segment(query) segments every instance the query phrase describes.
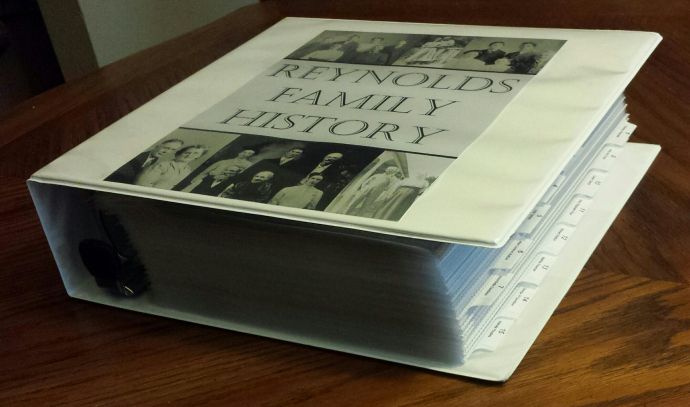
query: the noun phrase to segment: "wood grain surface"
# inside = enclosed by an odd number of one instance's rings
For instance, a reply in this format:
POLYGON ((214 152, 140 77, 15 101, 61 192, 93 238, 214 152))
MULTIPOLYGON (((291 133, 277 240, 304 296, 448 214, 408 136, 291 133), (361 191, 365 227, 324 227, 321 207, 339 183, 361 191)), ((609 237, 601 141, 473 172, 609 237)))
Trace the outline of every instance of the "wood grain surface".
POLYGON ((272 406, 315 405, 399 406, 404 405, 602 405, 690 405, 690 136, 690 3, 685 0, 672 0, 661 3, 642 1, 451 1, 267 1, 239 10, 203 28, 103 68, 93 74, 33 98, 0 117, 0 405, 267 405, 272 406), (494 384, 106 307, 67 298, 25 186, 25 179, 38 168, 289 14, 300 16, 495 25, 645 30, 661 32, 665 39, 626 91, 632 120, 639 126, 633 140, 661 144, 664 149, 511 379, 506 384, 494 384))

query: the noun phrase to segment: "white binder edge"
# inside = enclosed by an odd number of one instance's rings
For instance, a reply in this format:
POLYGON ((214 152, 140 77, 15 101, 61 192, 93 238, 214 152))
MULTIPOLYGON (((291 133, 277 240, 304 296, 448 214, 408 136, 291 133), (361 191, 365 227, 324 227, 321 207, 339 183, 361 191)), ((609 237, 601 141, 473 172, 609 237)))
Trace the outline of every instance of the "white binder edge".
MULTIPOLYGON (((655 145, 627 143, 615 167, 609 175, 606 182, 595 198, 587 214, 582 220, 569 243, 564 249, 519 319, 513 324, 509 333, 494 352, 476 352, 461 366, 453 367, 430 365, 427 361, 385 353, 361 347, 344 347, 340 344, 297 335, 209 318, 189 313, 169 309, 149 303, 105 296, 96 302, 92 296, 81 294, 78 282, 64 281, 68 294, 73 297, 126 309, 252 334, 370 357, 425 368, 447 373, 493 381, 505 381, 511 376, 575 280, 584 265, 637 186, 659 152, 661 147, 655 145)), ((41 183, 29 181, 30 188, 42 221, 61 211, 56 202, 42 197, 41 183)), ((67 265, 59 257, 59 240, 46 229, 48 239, 60 269, 67 265)), ((69 273, 61 270, 64 279, 69 273)))

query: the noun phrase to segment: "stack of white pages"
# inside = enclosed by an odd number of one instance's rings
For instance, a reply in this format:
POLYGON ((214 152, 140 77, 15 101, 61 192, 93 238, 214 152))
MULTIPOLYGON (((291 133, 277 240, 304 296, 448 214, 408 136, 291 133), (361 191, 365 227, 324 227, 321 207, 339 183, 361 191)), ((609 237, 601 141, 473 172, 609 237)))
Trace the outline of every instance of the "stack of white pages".
POLYGON ((34 174, 28 184, 68 293, 74 297, 124 308, 489 380, 507 380, 656 156, 660 147, 627 142, 635 126, 628 121, 623 90, 661 39, 655 33, 440 25, 287 18, 122 119, 34 174))

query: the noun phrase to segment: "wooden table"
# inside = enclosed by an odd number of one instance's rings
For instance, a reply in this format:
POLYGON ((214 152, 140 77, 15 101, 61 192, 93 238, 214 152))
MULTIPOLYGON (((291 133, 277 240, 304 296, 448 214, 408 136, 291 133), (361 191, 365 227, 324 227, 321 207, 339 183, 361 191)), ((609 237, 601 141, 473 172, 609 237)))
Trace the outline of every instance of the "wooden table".
POLYGON ((352 0, 333 2, 305 1, 268 1, 239 10, 206 27, 103 68, 93 74, 33 98, 0 117, 0 405, 74 404, 123 405, 215 403, 225 405, 493 405, 504 402, 514 405, 690 405, 690 136, 690 6, 686 0, 671 0, 661 3, 641 1, 456 1, 352 0), (287 15, 497 25, 625 29, 658 31, 666 38, 627 90, 631 119, 639 125, 633 140, 662 144, 663 151, 510 381, 501 385, 461 378, 389 363, 105 307, 67 298, 25 186, 25 179, 41 166, 287 15))

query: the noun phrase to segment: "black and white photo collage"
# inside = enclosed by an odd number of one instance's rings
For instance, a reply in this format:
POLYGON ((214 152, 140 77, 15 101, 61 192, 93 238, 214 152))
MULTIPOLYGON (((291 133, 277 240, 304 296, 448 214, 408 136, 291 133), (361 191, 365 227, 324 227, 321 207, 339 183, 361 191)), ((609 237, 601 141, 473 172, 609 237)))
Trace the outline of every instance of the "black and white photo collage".
POLYGON ((336 31, 325 31, 285 58, 287 59, 308 60, 356 64, 394 66, 410 66, 488 72, 501 72, 533 75, 538 73, 555 54, 566 41, 561 40, 462 36, 453 36, 336 31))
POLYGON ((253 202, 387 220, 399 220, 414 202, 452 162, 452 158, 393 151, 376 148, 336 143, 310 142, 255 135, 223 133, 191 129, 179 129, 134 157, 105 179, 109 181, 253 202))

